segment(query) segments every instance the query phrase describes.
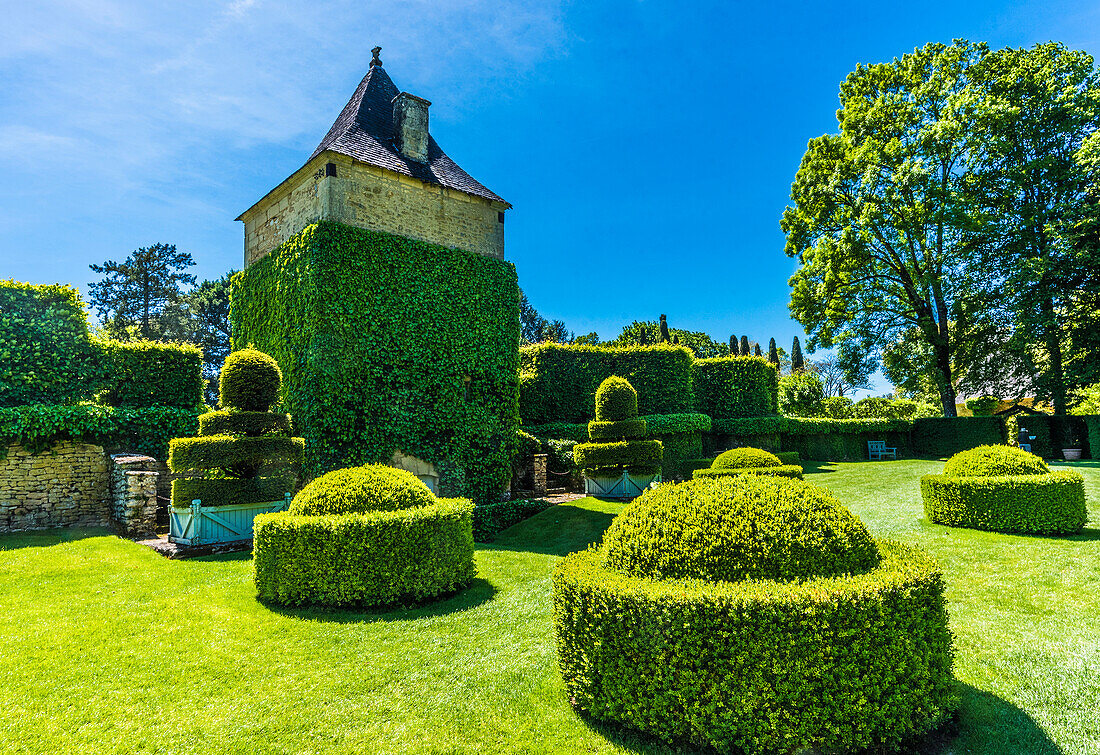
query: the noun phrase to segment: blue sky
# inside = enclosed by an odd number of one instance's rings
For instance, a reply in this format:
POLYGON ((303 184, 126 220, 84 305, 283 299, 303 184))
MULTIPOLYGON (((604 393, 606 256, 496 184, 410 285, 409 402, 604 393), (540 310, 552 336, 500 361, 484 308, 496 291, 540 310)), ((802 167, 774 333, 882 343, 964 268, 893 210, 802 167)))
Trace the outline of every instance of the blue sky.
POLYGON ((1080 2, 777 3, 406 1, 277 3, 256 0, 174 3, 44 0, 7 6, 0 32, 0 278, 77 284, 86 293, 91 263, 124 258, 132 249, 162 240, 194 254, 200 280, 241 265, 244 230, 234 218, 304 162, 365 73, 375 44, 396 86, 431 100, 432 132, 461 166, 515 206, 507 218, 506 249, 533 304, 547 317, 564 319, 573 331, 612 337, 629 321, 668 314, 670 324, 726 338, 732 333, 787 344, 802 328, 788 317, 786 283, 795 263, 784 256, 779 221, 807 139, 835 129, 838 84, 857 64, 888 60, 929 42, 965 38, 1002 48, 1055 39, 1094 54, 1100 50, 1100 4, 1080 2))

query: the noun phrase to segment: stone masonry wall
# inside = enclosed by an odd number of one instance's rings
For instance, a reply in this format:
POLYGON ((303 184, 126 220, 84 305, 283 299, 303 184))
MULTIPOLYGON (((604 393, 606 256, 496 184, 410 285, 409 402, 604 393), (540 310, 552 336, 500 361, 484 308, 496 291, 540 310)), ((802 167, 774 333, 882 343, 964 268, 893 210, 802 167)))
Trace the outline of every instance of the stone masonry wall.
POLYGON ((504 251, 504 225, 499 216, 507 207, 503 204, 430 184, 326 151, 302 168, 242 217, 245 224, 245 266, 265 255, 310 224, 319 220, 332 220, 355 226, 399 235, 502 259, 504 251), (336 176, 326 175, 326 163, 334 163, 336 176))
POLYGON ((110 495, 111 516, 123 534, 130 536, 155 534, 157 523, 157 510, 158 462, 151 457, 129 454, 111 454, 110 495))
POLYGON ((0 532, 6 532, 67 526, 105 526, 108 522, 108 460, 101 447, 67 441, 56 444, 52 450, 35 455, 18 445, 8 445, 6 457, 0 461, 0 532))

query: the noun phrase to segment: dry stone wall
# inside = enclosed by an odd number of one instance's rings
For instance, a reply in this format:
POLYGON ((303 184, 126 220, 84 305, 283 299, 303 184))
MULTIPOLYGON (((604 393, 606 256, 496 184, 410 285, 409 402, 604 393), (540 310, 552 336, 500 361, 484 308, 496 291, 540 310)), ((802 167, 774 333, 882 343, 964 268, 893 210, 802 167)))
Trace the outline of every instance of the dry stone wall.
POLYGON ((157 508, 158 462, 151 457, 131 454, 115 454, 111 457, 110 498, 112 518, 124 535, 138 536, 155 534, 157 522, 157 508))
POLYGON ((19 445, 8 445, 6 455, 0 462, 0 532, 72 526, 105 526, 108 522, 108 508, 106 504, 108 493, 109 463, 102 447, 66 441, 56 444, 52 450, 34 454, 19 445))

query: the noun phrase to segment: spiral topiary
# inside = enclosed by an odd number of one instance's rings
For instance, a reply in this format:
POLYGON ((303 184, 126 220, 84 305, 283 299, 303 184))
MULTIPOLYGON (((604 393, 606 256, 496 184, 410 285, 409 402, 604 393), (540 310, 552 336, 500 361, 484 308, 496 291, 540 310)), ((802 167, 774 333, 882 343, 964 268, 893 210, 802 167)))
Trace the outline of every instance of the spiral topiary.
POLYGON ((917 549, 871 538, 864 525, 828 492, 799 481, 768 478, 702 479, 648 490, 614 519, 601 546, 568 556, 557 565, 552 583, 560 667, 571 703, 595 718, 630 725, 668 741, 685 740, 720 750, 749 753, 885 749, 925 733, 947 719, 957 702, 951 673, 953 650, 947 619, 943 580, 937 564, 917 549))
POLYGON ((798 580, 816 577, 865 573, 879 564, 878 548, 861 521, 826 490, 803 483, 756 476, 735 485, 728 479, 697 479, 678 485, 665 485, 646 492, 613 521, 604 538, 607 566, 631 575, 656 579, 702 579, 734 582, 749 579, 798 580))
POLYGON ((394 511, 433 504, 436 499, 426 484, 408 471, 378 464, 331 471, 306 485, 294 498, 288 510, 291 514, 308 515, 363 513, 374 511, 394 511))
POLYGON ((777 456, 761 449, 743 447, 729 450, 719 455, 713 462, 710 468, 696 469, 693 473, 694 478, 712 478, 745 475, 763 475, 801 479, 803 475, 803 467, 796 465, 785 465, 777 456))
POLYGON ((637 404, 638 400, 637 392, 626 379, 616 376, 610 376, 600 383, 595 394, 595 406, 596 420, 606 422, 629 420, 638 416, 637 404))
POLYGON ((1087 504, 1083 477, 1074 470, 1051 470, 1041 458, 1017 448, 1006 446, 986 445, 958 453, 947 461, 942 474, 921 477, 921 490, 925 513, 929 521, 944 525, 1011 533, 1066 534, 1080 531, 1087 519, 1087 504))
POLYGON ((249 348, 233 352, 225 359, 219 378, 219 391, 222 408, 243 411, 267 412, 278 400, 282 376, 277 362, 270 356, 258 350, 249 348))

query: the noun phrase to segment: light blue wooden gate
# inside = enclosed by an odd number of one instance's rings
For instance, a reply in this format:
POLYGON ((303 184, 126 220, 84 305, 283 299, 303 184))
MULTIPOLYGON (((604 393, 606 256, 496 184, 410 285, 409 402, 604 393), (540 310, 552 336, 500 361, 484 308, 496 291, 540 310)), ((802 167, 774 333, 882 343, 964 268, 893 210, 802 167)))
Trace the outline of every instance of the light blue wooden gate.
POLYGON ((289 507, 291 495, 288 491, 281 501, 221 506, 202 506, 201 500, 194 500, 190 507, 170 508, 170 541, 183 545, 210 545, 248 540, 253 537, 253 520, 257 514, 283 511, 289 507))
POLYGON ((603 498, 630 500, 637 497, 653 483, 662 481, 659 474, 639 476, 624 471, 620 477, 585 477, 585 489, 586 495, 603 498))

